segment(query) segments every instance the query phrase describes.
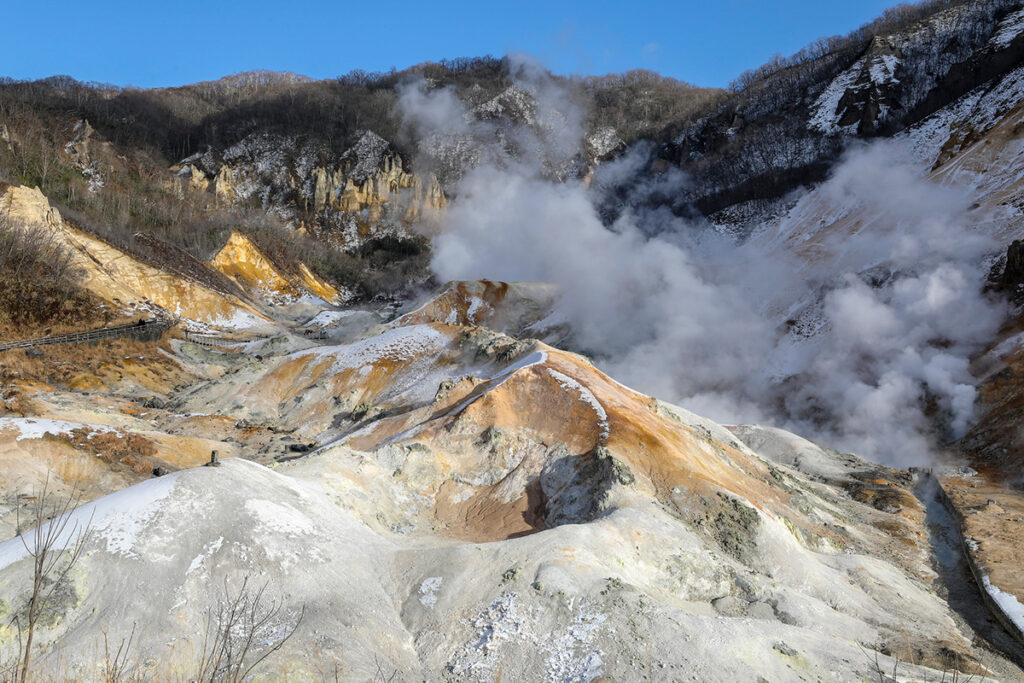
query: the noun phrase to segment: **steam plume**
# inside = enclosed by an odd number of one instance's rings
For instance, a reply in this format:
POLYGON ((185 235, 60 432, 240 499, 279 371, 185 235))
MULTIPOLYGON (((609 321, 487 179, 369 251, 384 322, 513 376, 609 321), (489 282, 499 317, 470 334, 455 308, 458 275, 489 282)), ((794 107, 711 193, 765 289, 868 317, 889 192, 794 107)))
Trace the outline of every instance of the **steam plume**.
MULTIPOLYGON (((401 100, 407 124, 443 136, 462 136, 479 148, 474 167, 463 175, 434 247, 433 267, 439 278, 555 282, 562 291, 557 310, 573 327, 575 345, 593 355, 600 366, 622 382, 726 423, 766 421, 880 461, 904 466, 932 461, 938 442, 962 435, 971 421, 975 392, 967 361, 994 334, 1006 311, 981 294, 980 262, 996 246, 972 227, 967 194, 922 179, 901 144, 884 142, 851 150, 826 183, 802 197, 779 224, 763 226, 742 245, 702 223, 684 220, 646 202, 632 202, 610 226, 603 223, 597 209, 603 188, 642 168, 648 157, 640 147, 598 168, 591 188, 576 180, 554 183, 552 170, 580 158, 583 116, 565 93, 526 64, 517 85, 536 100, 536 118, 507 132, 474 118, 449 90, 429 90, 423 82, 405 88, 401 100), (816 231, 823 219, 834 224, 832 230, 816 231)), ((686 180, 677 169, 640 185, 636 191, 670 198, 686 180)))

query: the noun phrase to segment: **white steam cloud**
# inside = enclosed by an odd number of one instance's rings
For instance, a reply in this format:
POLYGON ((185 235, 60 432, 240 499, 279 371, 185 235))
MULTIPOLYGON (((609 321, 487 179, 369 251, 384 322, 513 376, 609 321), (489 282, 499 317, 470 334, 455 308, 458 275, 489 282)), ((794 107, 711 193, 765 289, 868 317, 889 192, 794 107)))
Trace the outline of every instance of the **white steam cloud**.
MULTIPOLYGON (((907 160, 911 156, 895 142, 879 143, 850 152, 829 180, 803 197, 779 224, 764 226, 741 246, 704 225, 686 222, 663 209, 629 210, 607 227, 595 209, 602 184, 635 170, 645 155, 637 151, 598 168, 592 188, 577 181, 553 182, 552 168, 569 164, 581 145, 583 117, 559 89, 526 66, 519 86, 537 100, 531 123, 505 131, 468 113, 451 91, 415 84, 402 91, 401 102, 409 126, 478 145, 474 168, 463 175, 434 246, 433 268, 440 278, 554 282, 562 291, 557 311, 572 325, 575 346, 593 355, 600 366, 620 381, 726 423, 766 421, 880 461, 904 466, 932 462, 938 441, 961 436, 971 422, 975 391, 967 360, 992 338, 1006 312, 981 294, 980 262, 997 247, 971 227, 967 195, 925 181, 907 160)), ((655 177, 644 191, 668 196, 685 181, 677 170, 655 177)))

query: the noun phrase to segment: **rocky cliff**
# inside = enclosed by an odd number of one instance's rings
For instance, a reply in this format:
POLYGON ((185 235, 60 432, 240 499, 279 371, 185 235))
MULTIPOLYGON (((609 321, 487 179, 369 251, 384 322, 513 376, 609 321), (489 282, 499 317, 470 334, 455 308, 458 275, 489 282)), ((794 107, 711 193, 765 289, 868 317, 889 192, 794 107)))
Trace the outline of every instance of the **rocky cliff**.
POLYGON ((712 113, 687 124, 653 154, 674 163, 694 178, 675 206, 697 211, 743 235, 760 221, 784 209, 786 194, 824 178, 852 139, 895 135, 949 106, 970 92, 987 90, 993 81, 1004 80, 1019 65, 1024 49, 1020 3, 1013 0, 924 5, 908 10, 903 20, 880 20, 843 39, 812 47, 787 62, 763 70, 746 81, 712 113))
POLYGON ((435 175, 411 173, 390 143, 368 130, 353 147, 334 158, 317 142, 262 135, 248 138, 221 153, 209 152, 191 157, 172 167, 183 187, 195 192, 211 192, 221 201, 229 204, 254 202, 266 209, 278 212, 298 229, 308 231, 347 250, 357 250, 368 238, 390 234, 406 235, 412 223, 429 222, 435 213, 445 207, 446 199, 435 175))

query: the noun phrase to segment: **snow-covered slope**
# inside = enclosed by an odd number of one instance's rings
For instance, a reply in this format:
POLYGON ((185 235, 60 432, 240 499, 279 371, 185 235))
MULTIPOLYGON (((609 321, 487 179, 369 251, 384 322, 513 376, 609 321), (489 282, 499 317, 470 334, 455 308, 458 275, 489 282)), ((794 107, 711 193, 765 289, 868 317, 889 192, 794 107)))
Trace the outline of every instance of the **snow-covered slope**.
MULTIPOLYGON (((274 471, 238 459, 155 479, 79 508, 75 521, 93 524, 87 552, 54 609, 61 615, 43 631, 43 643, 59 640, 62 671, 79 677, 97 674, 90 653, 104 630, 118 640, 135 624, 138 650, 155 676, 186 674, 202 646, 207 611, 238 591, 246 577, 253 586, 267 585, 265 606, 280 604, 282 608, 258 636, 261 652, 299 622, 296 634, 262 671, 272 677, 314 675, 321 668, 354 678, 372 677, 378 669, 406 678, 490 680, 496 675, 533 680, 620 678, 676 672, 709 680, 743 680, 753 672, 785 678, 797 671, 809 675, 866 676, 872 670, 858 643, 894 642, 909 632, 915 640, 960 649, 968 647, 943 603, 920 581, 895 564, 869 554, 845 554, 740 499, 728 497, 718 522, 733 529, 728 552, 686 521, 639 496, 627 505, 613 505, 589 523, 561 525, 544 532, 488 544, 456 542, 433 523, 422 489, 381 456, 336 447, 274 471), (770 575, 745 564, 756 556, 773 558, 770 575), (718 648, 728 642, 734 655, 723 661, 718 648)), ((20 601, 28 567, 20 539, 0 544, 0 593, 9 605, 20 601)), ((844 514, 868 514, 833 496, 816 503, 844 514)), ((904 665, 922 680, 939 680, 940 672, 904 665)), ((794 487, 806 487, 795 473, 780 474, 794 487)), ((859 537, 870 528, 847 522, 850 534, 859 537)), ((412 451, 402 470, 415 468, 412 451)))

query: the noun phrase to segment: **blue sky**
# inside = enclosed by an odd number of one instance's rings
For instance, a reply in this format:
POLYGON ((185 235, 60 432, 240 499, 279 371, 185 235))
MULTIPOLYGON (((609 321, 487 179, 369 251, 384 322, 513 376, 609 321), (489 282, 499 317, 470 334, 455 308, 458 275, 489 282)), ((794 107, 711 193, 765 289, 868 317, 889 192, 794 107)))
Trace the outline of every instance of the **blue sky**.
POLYGON ((376 71, 450 57, 527 52, 558 73, 599 74, 645 68, 700 85, 723 86, 744 70, 760 65, 776 52, 791 54, 818 37, 848 32, 878 15, 895 0, 762 0, 717 0, 634 3, 615 1, 572 2, 525 0, 497 2, 356 2, 332 1, 168 2, 164 0, 92 1, 10 0, 3 8, 4 37, 0 44, 0 75, 25 79, 65 73, 79 79, 145 87, 180 85, 253 69, 291 71, 322 79, 357 69, 376 71))

